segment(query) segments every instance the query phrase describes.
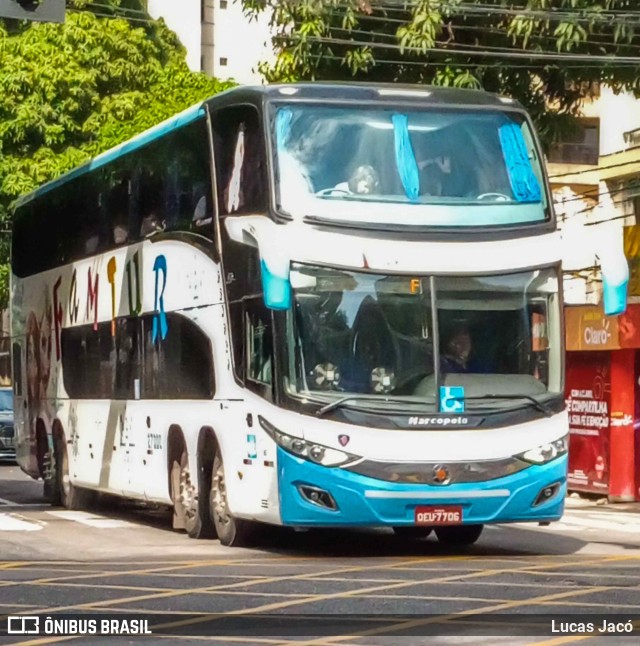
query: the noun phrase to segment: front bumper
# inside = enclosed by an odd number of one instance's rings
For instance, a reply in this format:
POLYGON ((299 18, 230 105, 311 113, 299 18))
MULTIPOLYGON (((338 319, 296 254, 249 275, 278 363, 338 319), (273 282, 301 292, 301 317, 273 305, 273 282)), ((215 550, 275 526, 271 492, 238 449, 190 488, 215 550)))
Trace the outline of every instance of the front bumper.
POLYGON ((454 505, 463 507, 463 524, 478 524, 555 521, 560 519, 564 510, 564 499, 566 494, 567 456, 563 456, 545 465, 534 465, 515 474, 485 482, 441 486, 418 484, 401 484, 383 481, 336 468, 327 468, 296 457, 278 448, 278 473, 281 517, 283 525, 298 526, 372 526, 370 527, 414 525, 415 508, 420 505, 454 505), (338 509, 331 510, 309 501, 299 491, 300 484, 329 492, 338 509), (558 483, 559 487, 554 496, 545 502, 533 506, 542 488, 558 483))

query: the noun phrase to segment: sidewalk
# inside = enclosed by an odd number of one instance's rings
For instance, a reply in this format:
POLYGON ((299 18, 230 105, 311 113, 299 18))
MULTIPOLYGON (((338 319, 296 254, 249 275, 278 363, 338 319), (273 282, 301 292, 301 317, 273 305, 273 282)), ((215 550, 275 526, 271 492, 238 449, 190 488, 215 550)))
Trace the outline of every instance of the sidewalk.
POLYGON ((592 511, 640 513, 640 502, 624 503, 611 503, 605 498, 584 499, 574 493, 569 495, 566 499, 566 509, 582 509, 592 511))

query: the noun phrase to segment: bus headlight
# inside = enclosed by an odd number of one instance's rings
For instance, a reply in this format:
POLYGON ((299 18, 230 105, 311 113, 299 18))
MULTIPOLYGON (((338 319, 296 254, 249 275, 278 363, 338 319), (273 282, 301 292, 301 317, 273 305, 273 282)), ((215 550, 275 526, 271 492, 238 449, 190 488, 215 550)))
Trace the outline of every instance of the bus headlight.
POLYGON ((338 466, 361 459, 359 457, 348 453, 286 434, 276 428, 262 417, 258 415, 259 424, 275 442, 279 446, 284 450, 298 457, 324 466, 333 467, 338 466))
POLYGON ((568 435, 554 441, 529 450, 516 456, 517 457, 533 464, 544 464, 553 460, 567 453, 568 449, 568 435))

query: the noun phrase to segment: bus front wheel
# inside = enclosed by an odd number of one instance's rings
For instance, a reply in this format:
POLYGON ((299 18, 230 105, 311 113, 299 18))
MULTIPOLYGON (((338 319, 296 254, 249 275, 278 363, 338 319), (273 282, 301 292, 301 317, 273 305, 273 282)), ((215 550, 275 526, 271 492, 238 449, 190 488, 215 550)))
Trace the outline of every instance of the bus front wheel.
POLYGON ((221 544, 227 546, 240 546, 246 543, 250 536, 253 524, 248 520, 234 518, 229 510, 223 461, 219 453, 216 453, 213 461, 209 502, 210 506, 210 513, 216 532, 221 544))
POLYGON ((435 529, 438 540, 445 545, 460 546, 472 545, 478 540, 483 530, 483 525, 461 525, 457 526, 442 526, 435 529))

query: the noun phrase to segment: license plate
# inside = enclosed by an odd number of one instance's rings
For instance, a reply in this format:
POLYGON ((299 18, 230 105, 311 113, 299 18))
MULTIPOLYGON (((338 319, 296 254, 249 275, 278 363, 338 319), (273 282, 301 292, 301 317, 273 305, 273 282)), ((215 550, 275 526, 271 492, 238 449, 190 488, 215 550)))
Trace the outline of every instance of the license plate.
POLYGON ((461 506, 418 506, 415 510, 415 524, 432 526, 441 525, 452 525, 461 524, 463 515, 461 506))

